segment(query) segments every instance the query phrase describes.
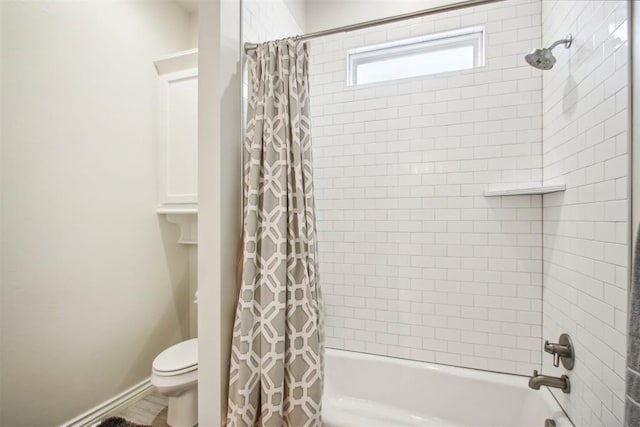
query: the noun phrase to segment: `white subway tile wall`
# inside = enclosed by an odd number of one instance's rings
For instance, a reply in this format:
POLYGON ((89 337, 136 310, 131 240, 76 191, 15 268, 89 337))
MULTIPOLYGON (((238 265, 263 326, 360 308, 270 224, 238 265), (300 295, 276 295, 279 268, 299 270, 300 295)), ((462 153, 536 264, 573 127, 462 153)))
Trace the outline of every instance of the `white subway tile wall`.
MULTIPOLYGON (((543 39, 545 46, 573 32, 574 42, 569 50, 559 47, 553 52, 559 60, 553 70, 543 73, 543 158, 545 183, 566 183, 566 192, 544 196, 544 337, 554 341, 562 331, 571 334, 576 350, 576 367, 570 372, 571 394, 554 393, 577 426, 601 426, 614 427, 623 425, 626 351, 629 224, 629 207, 628 78, 628 11, 626 1, 543 1, 543 39)), ((561 368, 553 368, 550 355, 544 355, 544 373, 557 376, 566 372, 561 368)))
POLYGON ((297 22, 283 0, 242 0, 242 36, 243 42, 252 43, 259 43, 298 35, 303 33, 300 23, 297 22))
POLYGON ((326 307, 326 346, 336 348, 520 374, 529 374, 541 364, 542 248, 542 196, 482 197, 486 186, 496 184, 540 185, 542 178, 542 74, 525 63, 522 55, 541 44, 541 1, 520 0, 486 5, 311 41, 311 98, 317 219, 320 251, 320 272, 326 307), (486 31, 486 66, 477 69, 361 86, 346 86, 346 50, 361 46, 483 24, 486 31))

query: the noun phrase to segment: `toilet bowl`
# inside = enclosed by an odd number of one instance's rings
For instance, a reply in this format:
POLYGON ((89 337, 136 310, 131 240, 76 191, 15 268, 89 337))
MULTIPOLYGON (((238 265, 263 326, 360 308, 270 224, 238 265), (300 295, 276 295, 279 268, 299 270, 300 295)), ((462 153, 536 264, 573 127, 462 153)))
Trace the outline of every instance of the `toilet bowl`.
POLYGON ((151 382, 161 394, 169 397, 169 402, 167 422, 171 427, 192 427, 197 424, 197 384, 198 378, 197 337, 177 344, 165 350, 153 360, 151 382))

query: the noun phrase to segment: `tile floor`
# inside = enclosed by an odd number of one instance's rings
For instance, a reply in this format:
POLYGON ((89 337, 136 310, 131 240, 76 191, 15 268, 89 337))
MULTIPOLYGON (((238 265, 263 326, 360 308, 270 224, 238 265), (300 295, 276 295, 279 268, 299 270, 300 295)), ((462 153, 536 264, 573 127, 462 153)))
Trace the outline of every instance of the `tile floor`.
POLYGON ((115 415, 138 424, 147 425, 154 427, 169 427, 167 423, 167 412, 168 398, 155 392, 115 415))

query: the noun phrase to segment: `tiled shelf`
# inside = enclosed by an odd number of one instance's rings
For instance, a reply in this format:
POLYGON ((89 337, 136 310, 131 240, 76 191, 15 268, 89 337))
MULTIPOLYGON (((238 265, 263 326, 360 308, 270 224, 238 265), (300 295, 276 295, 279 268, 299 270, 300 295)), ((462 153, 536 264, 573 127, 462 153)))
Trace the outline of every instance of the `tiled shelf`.
POLYGON ((565 191, 567 185, 561 184, 563 185, 553 185, 533 187, 519 188, 512 188, 504 187, 506 188, 486 190, 484 193, 484 197, 506 196, 519 195, 538 195, 551 193, 565 191))

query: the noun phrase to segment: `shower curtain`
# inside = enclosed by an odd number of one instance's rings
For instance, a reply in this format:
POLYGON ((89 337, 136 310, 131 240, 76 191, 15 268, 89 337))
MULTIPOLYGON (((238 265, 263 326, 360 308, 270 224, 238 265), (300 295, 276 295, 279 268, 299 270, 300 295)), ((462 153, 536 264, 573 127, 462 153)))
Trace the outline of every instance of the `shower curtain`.
POLYGON ((321 426, 321 400, 323 384, 323 313, 319 286, 312 172, 308 83, 308 47, 306 43, 289 39, 260 45, 248 54, 249 93, 246 135, 244 145, 244 210, 242 276, 235 318, 230 366, 227 426, 304 427, 321 426))

